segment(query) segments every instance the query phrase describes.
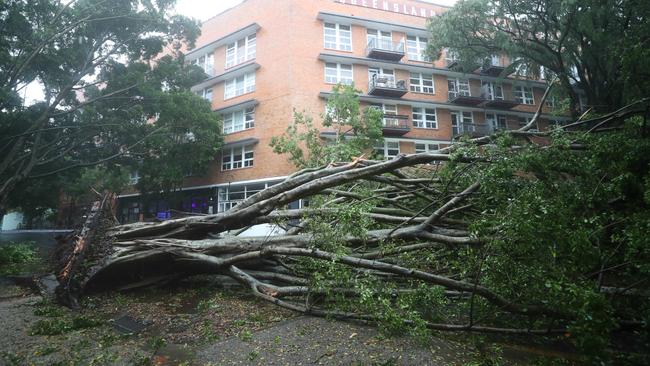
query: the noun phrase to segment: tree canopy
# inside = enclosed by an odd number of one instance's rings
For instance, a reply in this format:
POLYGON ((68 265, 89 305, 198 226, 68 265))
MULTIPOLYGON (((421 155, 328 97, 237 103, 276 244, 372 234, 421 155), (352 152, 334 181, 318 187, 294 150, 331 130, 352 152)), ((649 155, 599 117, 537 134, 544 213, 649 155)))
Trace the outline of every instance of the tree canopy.
POLYGON ((577 88, 585 93, 587 105, 598 113, 609 112, 621 107, 633 100, 650 95, 647 76, 646 63, 650 6, 646 0, 611 0, 603 1, 581 0, 560 1, 544 0, 460 0, 450 10, 430 20, 429 27, 432 34, 428 52, 437 56, 446 48, 457 55, 466 65, 495 54, 504 54, 514 61, 512 68, 527 76, 538 77, 543 73, 548 80, 557 79, 560 85, 559 90, 570 99, 570 110, 577 117, 578 105, 577 88))
POLYGON ((176 1, 164 0, 152 1, 130 0, 107 1, 93 0, 73 0, 64 4, 58 1, 12 0, 0 4, 0 137, 0 203, 6 207, 9 197, 18 185, 41 184, 37 180, 72 171, 78 173, 65 179, 78 177, 84 167, 118 165, 130 171, 143 170, 143 178, 139 188, 154 191, 176 187, 188 171, 201 171, 213 156, 220 143, 220 123, 217 115, 211 112, 209 103, 189 92, 189 87, 206 76, 200 68, 185 64, 179 51, 183 45, 192 45, 199 32, 198 23, 182 16, 170 15, 170 10, 176 1), (42 96, 33 103, 26 101, 25 91, 28 86, 40 88, 42 96), (156 170, 155 178, 145 172, 156 170))

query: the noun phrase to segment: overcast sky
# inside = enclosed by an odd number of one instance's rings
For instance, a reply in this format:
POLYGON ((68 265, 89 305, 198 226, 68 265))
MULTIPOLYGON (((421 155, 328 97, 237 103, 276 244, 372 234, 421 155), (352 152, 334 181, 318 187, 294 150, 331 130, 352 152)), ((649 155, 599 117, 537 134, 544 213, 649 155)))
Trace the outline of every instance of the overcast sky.
MULTIPOLYGON (((178 0, 177 3, 176 9, 178 13, 204 21, 233 6, 238 4, 243 0, 178 0)), ((444 5, 453 5, 456 0, 433 0, 428 2, 444 5)), ((272 0, 275 1, 285 1, 283 0, 272 0)))

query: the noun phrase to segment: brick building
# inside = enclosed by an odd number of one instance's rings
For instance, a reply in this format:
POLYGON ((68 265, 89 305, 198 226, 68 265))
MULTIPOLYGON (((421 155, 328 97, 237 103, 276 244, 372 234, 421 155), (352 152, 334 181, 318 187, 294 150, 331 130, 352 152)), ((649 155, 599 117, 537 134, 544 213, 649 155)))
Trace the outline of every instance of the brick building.
MULTIPOLYGON (((353 82, 362 92, 360 99, 364 105, 375 105, 385 112, 384 144, 375 149, 385 156, 435 150, 450 143, 454 137, 462 133, 485 134, 497 129, 517 128, 531 119, 546 87, 543 81, 502 76, 507 59, 496 56, 470 73, 459 72, 451 55, 444 55, 440 60, 431 60, 423 53, 429 34, 426 28, 427 18, 445 11, 445 7, 418 0, 245 0, 240 4, 204 22, 197 46, 186 54, 187 60, 203 67, 209 77, 192 89, 211 101, 214 112, 223 115, 225 146, 205 175, 187 178, 181 199, 173 205, 165 201, 150 204, 144 213, 136 195, 122 195, 119 215, 124 222, 153 216, 168 217, 171 207, 183 211, 210 213, 227 210, 241 200, 282 179, 295 169, 286 159, 272 152, 269 144, 272 137, 280 135, 292 121, 294 109, 312 116, 318 123, 333 84, 353 82)), ((550 120, 550 108, 545 107, 546 121, 550 120)), ((329 131, 322 129, 324 139, 329 131)))

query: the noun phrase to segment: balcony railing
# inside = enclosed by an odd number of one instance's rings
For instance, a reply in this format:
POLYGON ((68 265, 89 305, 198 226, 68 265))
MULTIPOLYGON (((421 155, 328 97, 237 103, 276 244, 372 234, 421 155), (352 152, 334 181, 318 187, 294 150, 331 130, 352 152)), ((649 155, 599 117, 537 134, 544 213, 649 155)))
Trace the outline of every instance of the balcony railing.
POLYGON ((400 61, 404 57, 405 53, 405 44, 403 39, 399 42, 393 42, 392 40, 375 38, 371 38, 368 42, 366 50, 366 55, 370 58, 387 60, 392 61, 400 61))
POLYGON ((396 97, 398 98, 404 96, 408 91, 407 84, 405 80, 395 80, 395 78, 391 76, 373 75, 369 82, 368 90, 368 94, 376 96, 396 97))
POLYGON ((476 106, 484 102, 485 98, 482 96, 470 96, 467 92, 449 91, 448 96, 449 102, 452 103, 461 105, 476 106))
POLYGON ((491 94, 488 85, 483 85, 481 88, 481 97, 485 100, 482 104, 483 107, 503 109, 510 109, 518 105, 519 103, 511 99, 506 99, 504 95, 503 89, 501 89, 501 95, 497 95, 496 87, 492 87, 496 90, 492 90, 491 94))
POLYGON ((445 64, 447 68, 453 70, 458 68, 459 67, 459 63, 458 59, 452 58, 445 58, 445 64))
POLYGON ((490 135, 496 131, 494 127, 488 124, 463 123, 458 127, 453 127, 453 131, 454 138, 462 135, 468 135, 471 137, 480 137, 490 135))
POLYGON ((410 131, 409 116, 405 115, 400 115, 388 113, 385 113, 383 120, 383 135, 402 136, 410 131))
POLYGON ((482 64, 481 68, 481 72, 487 75, 496 77, 500 76, 506 68, 506 66, 500 59, 496 58, 486 58, 482 64))

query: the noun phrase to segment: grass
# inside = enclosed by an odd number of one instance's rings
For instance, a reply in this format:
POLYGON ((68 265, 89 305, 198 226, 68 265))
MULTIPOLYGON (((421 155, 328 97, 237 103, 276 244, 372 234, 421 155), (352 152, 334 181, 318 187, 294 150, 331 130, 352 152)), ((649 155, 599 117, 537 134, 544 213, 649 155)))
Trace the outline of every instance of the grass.
POLYGON ((71 319, 60 319, 62 318, 40 320, 34 324, 30 330, 29 334, 33 336, 36 335, 57 335, 71 332, 77 330, 91 328, 103 325, 104 321, 89 318, 82 316, 78 316, 71 319))
POLYGON ((16 366, 23 365, 25 360, 24 357, 15 353, 10 352, 0 351, 0 361, 4 361, 8 366, 16 366))
POLYGON ((149 339, 147 343, 150 348, 155 352, 166 346, 167 342, 164 338, 157 336, 149 339))
POLYGON ((66 314, 66 311, 62 307, 58 306, 46 301, 42 301, 37 304, 33 314, 37 316, 52 317, 60 317, 66 314))

